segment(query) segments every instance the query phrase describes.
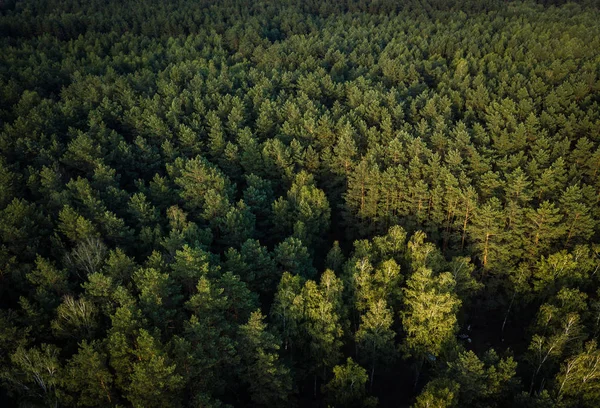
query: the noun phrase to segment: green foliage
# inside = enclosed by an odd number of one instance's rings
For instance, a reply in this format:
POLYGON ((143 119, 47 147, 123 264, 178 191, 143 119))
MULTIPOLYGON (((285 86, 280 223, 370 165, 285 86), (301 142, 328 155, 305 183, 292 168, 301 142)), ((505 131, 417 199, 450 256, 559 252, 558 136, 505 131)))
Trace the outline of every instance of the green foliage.
POLYGON ((305 245, 303 245, 302 241, 294 237, 289 237, 280 243, 274 250, 274 259, 278 265, 280 270, 285 271, 299 275, 305 278, 310 278, 315 277, 316 271, 312 265, 311 257, 305 245))
POLYGON ((97 406, 105 404, 112 404, 115 397, 113 387, 112 389, 113 379, 108 366, 108 361, 107 356, 100 344, 96 343, 88 343, 84 341, 80 345, 78 352, 69 360, 65 369, 65 374, 62 380, 62 385, 69 393, 73 395, 73 401, 68 401, 71 403, 75 402, 76 406, 97 406))
POLYGON ((336 365, 333 369, 334 376, 330 382, 323 387, 323 391, 327 393, 330 406, 351 407, 373 407, 377 405, 377 399, 367 395, 366 388, 366 384, 368 377, 364 369, 350 358, 348 358, 345 365, 336 365))
POLYGON ((454 293, 455 282, 451 274, 447 272, 436 275, 428 268, 418 268, 407 282, 407 286, 404 292, 403 302, 405 307, 401 314, 403 328, 406 333, 406 337, 403 342, 402 348, 406 357, 413 357, 421 360, 439 357, 444 351, 452 348, 456 340, 454 336, 457 329, 457 321, 456 314, 461 302, 454 293))
POLYGON ((69 288, 68 275, 65 270, 60 271, 50 262, 39 255, 35 262, 36 267, 30 272, 26 274, 27 280, 32 284, 35 289, 35 298, 41 305, 52 308, 57 306, 60 297, 68 293, 69 288))
POLYGON ((136 340, 136 347, 133 353, 137 361, 132 364, 131 381, 129 385, 125 388, 126 393, 125 395, 134 407, 159 407, 167 405, 173 405, 180 398, 179 394, 183 380, 183 378, 175 373, 175 365, 170 365, 168 361, 162 353, 155 339, 146 330, 141 330, 136 340))
POLYGON ((503 407, 598 406, 595 341, 600 333, 600 199, 600 82, 599 78, 600 12, 593 0, 482 1, 406 0, 355 1, 143 1, 0 0, 0 401, 11 406, 165 406, 181 407, 268 406, 370 406, 366 387, 386 405, 503 407), (412 368, 417 373, 413 386, 404 386, 412 368))
POLYGON ((340 272, 343 264, 345 260, 345 257, 340 248, 338 241, 334 241, 332 248, 329 251, 326 258, 326 266, 330 269, 336 272, 340 272))
POLYGON ((281 197, 273 203, 274 228, 282 230, 282 236, 286 236, 293 232, 293 236, 301 240, 305 245, 310 246, 319 242, 318 237, 329 229, 330 211, 329 204, 324 192, 316 187, 312 176, 304 172, 300 172, 296 177, 290 189, 287 193, 287 199, 281 197))
POLYGON ((284 349, 286 350, 294 345, 294 341, 299 334, 299 323, 302 311, 301 307, 303 300, 301 294, 303 279, 299 276, 284 272, 278 285, 273 302, 270 314, 273 321, 280 332, 284 343, 284 349))
POLYGON ((248 287, 254 292, 265 294, 268 293, 273 293, 276 285, 276 264, 267 248, 261 245, 259 241, 250 239, 243 243, 239 251, 233 248, 229 248, 226 253, 225 268, 233 273, 238 274, 243 281, 247 283, 248 287))
POLYGON ((598 404, 600 396, 599 391, 599 382, 600 378, 597 368, 600 358, 600 354, 595 341, 590 341, 585 347, 583 351, 565 361, 557 378, 555 386, 557 398, 560 405, 569 406, 594 406, 598 404))
POLYGON ((562 357, 580 349, 585 336, 584 328, 581 321, 581 313, 586 309, 586 295, 575 289, 568 289, 564 288, 548 303, 541 304, 534 326, 535 333, 532 337, 529 347, 528 359, 533 370, 530 390, 534 387, 539 375, 546 375, 562 357))
POLYGON ((304 347, 310 356, 311 366, 311 371, 315 374, 333 366, 341 358, 341 348, 343 344, 341 340, 343 333, 341 321, 342 314, 341 305, 342 307, 341 296, 343 288, 340 280, 336 278, 333 272, 329 270, 322 275, 319 285, 309 279, 304 285, 301 292, 303 319, 301 329, 306 337, 304 347))
POLYGON ((395 333, 392 329, 393 318, 393 314, 387 307, 385 300, 381 299, 376 302, 371 303, 366 313, 361 316, 361 323, 356 334, 356 341, 360 350, 360 357, 371 366, 371 371, 370 376, 372 385, 376 365, 390 366, 396 355, 396 350, 394 341, 395 333))
POLYGON ((515 379, 517 363, 512 358, 500 359, 493 349, 486 352, 481 361, 473 351, 461 352, 455 361, 449 363, 447 376, 459 385, 458 393, 460 402, 471 406, 488 406, 500 400, 507 400, 511 398, 511 391, 515 390, 519 382, 515 379))
POLYGON ((60 378, 63 368, 59 360, 59 349, 52 345, 47 344, 43 344, 39 347, 27 348, 20 346, 16 350, 10 357, 12 365, 11 369, 3 374, 4 379, 10 390, 21 394, 26 401, 51 406, 57 405, 59 393, 60 378))
POLYGON ((474 213, 472 228, 470 233, 474 243, 474 248, 484 268, 489 268, 505 259, 506 255, 502 242, 505 238, 504 227, 504 217, 501 210, 500 202, 495 197, 490 200, 474 213))
POLYGON ((77 339, 92 338, 97 325, 96 316, 97 311, 95 309, 94 304, 83 298, 75 300, 72 296, 68 295, 63 298, 63 302, 56 308, 57 317, 52 321, 51 325, 53 330, 57 336, 64 337, 69 336, 77 339))
POLYGON ((249 386, 252 399, 256 404, 267 406, 287 406, 289 395, 292 390, 292 383, 289 369, 278 360, 277 352, 279 345, 275 336, 266 330, 267 326, 264 322, 264 315, 257 311, 252 313, 248 322, 240 326, 241 340, 243 345, 242 354, 245 361, 245 368, 242 374, 249 386))
POLYGON ((175 326, 178 319, 177 313, 182 297, 180 294, 181 290, 167 273, 162 273, 154 268, 140 268, 134 274, 133 279, 139 299, 138 303, 143 314, 148 317, 155 327, 161 328, 165 331, 175 326))
POLYGON ((431 408, 429 407, 449 408, 457 406, 459 385, 454 381, 446 379, 437 379, 428 383, 422 392, 417 398, 416 403, 412 405, 412 408, 431 408))
POLYGON ((207 276, 212 270, 210 259, 210 254, 203 250, 198 248, 193 248, 186 245, 182 250, 176 252, 174 261, 171 265, 172 275, 175 280, 181 283, 188 292, 192 292, 193 288, 199 280, 197 279, 207 276))
POLYGON ((180 195, 184 202, 185 208, 197 211, 204 211, 204 217, 209 219, 219 214, 223 214, 223 207, 228 205, 233 187, 225 176, 214 166, 205 159, 201 157, 197 157, 193 159, 184 161, 180 159, 174 163, 170 170, 171 174, 175 177, 175 182, 180 189, 180 195))

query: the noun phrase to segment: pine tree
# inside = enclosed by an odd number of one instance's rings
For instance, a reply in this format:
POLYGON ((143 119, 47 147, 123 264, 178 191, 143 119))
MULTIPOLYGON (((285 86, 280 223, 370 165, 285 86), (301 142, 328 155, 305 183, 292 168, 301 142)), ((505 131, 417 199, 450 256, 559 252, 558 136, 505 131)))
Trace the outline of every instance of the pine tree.
POLYGON ((251 291, 266 295, 274 292, 277 282, 276 265, 271 255, 266 247, 261 245, 259 241, 250 239, 243 243, 239 251, 233 248, 229 248, 226 253, 225 269, 237 274, 246 283, 251 291))
POLYGON ((258 299, 257 295, 249 290, 245 282, 241 281, 238 275, 236 275, 230 272, 226 272, 214 281, 214 285, 218 287, 224 299, 224 317, 234 326, 238 325, 242 322, 247 321, 250 315, 258 306, 258 299))
POLYGON ((64 270, 60 270, 52 263, 38 255, 35 264, 35 268, 26 274, 26 278, 33 287, 34 291, 34 296, 37 301, 42 307, 46 308, 49 312, 59 304, 61 297, 69 293, 68 271, 64 270))
POLYGON ((209 150, 212 156, 216 158, 220 157, 223 152, 225 148, 226 142, 223 126, 221 120, 218 115, 215 111, 211 111, 206 114, 208 127, 209 129, 208 133, 209 139, 209 150))
POLYGON ((475 190, 472 186, 468 186, 465 190, 461 191, 461 195, 460 206, 461 210, 460 214, 457 218, 458 230, 460 231, 461 251, 465 248, 467 236, 470 227, 469 223, 472 221, 477 204, 478 196, 475 190))
POLYGON ((497 401, 510 396, 510 392, 515 390, 519 382, 515 379, 517 363, 512 358, 500 359, 493 349, 485 353, 483 360, 479 359, 475 353, 471 351, 462 352, 455 361, 448 363, 448 370, 447 377, 459 383, 459 399, 462 404, 475 407, 485 407, 497 401))
POLYGON ((565 168, 564 169, 565 164, 564 160, 561 156, 549 167, 545 169, 539 177, 534 183, 534 191, 537 192, 537 197, 539 201, 553 198, 561 188, 564 188, 567 180, 565 168))
POLYGON ((67 238, 72 242, 79 242, 89 238, 98 236, 98 233, 91 221, 80 215, 70 206, 66 206, 59 212, 59 223, 58 230, 67 238))
POLYGON ((191 293, 196 285, 199 278, 204 277, 211 273, 213 270, 211 263, 211 254, 199 248, 193 248, 187 245, 181 250, 176 252, 174 261, 170 266, 172 271, 172 275, 176 282, 180 283, 187 293, 191 293))
POLYGON ((243 361, 242 377, 249 387, 252 400, 257 404, 265 406, 288 406, 290 395, 292 391, 292 380, 289 369, 282 364, 277 353, 280 347, 279 342, 274 335, 268 332, 264 317, 259 311, 255 311, 251 315, 247 323, 240 326, 241 350, 243 361))
POLYGON ((311 257, 305 245, 297 238, 293 237, 289 237, 274 248, 274 259, 279 266, 280 270, 297 274, 305 278, 311 278, 316 275, 316 271, 312 265, 311 257))
POLYGON ((225 245, 233 247, 237 247, 241 246, 243 242, 253 237, 255 230, 256 218, 249 207, 241 199, 235 206, 231 206, 225 215, 218 222, 221 233, 220 241, 225 245))
POLYGON ((145 330, 141 328, 135 342, 136 346, 132 353, 134 360, 129 377, 130 382, 125 389, 125 396, 134 407, 161 407, 178 403, 180 393, 183 383, 183 378, 175 372, 176 366, 171 364, 169 360, 164 354, 157 340, 145 330))
POLYGON ((352 134, 354 129, 347 123, 340 127, 338 140, 333 150, 334 156, 334 161, 332 164, 331 168, 334 174, 340 174, 346 177, 348 177, 354 165, 354 159, 357 154, 357 148, 352 134))
POLYGON ((272 186, 270 182, 253 174, 246 176, 247 187, 243 190, 243 200, 255 217, 255 236, 263 242, 267 242, 263 239, 271 239, 271 234, 266 233, 272 230, 271 222, 272 204, 274 197, 272 186))
POLYGON ((586 204, 580 187, 576 186, 569 186, 564 192, 560 200, 561 209, 564 216, 564 224, 566 231, 565 245, 571 241, 586 240, 590 238, 593 233, 594 229, 596 223, 590 215, 590 210, 586 204))
POLYGON ((97 406, 100 404, 113 404, 116 399, 115 391, 112 386, 113 382, 113 377, 109 369, 108 362, 108 358, 100 342, 95 342, 89 343, 84 340, 80 345, 78 351, 68 362, 65 368, 65 373, 62 379, 62 383, 66 390, 73 395, 73 399, 78 406, 97 406))
POLYGON ((361 235, 371 232, 377 223, 377 214, 379 198, 379 170, 376 165, 370 163, 365 159, 358 163, 354 170, 348 174, 347 179, 348 187, 344 196, 345 204, 345 220, 348 226, 361 235))
POLYGON ((531 257, 536 257, 540 252, 544 252, 551 248, 553 243, 562 237, 565 233, 565 229, 563 225, 559 224, 563 217, 553 203, 544 200, 536 210, 531 208, 526 210, 526 218, 530 227, 527 233, 527 239, 525 243, 527 250, 531 257))
POLYGON ((504 229, 505 225, 500 203, 498 199, 494 197, 476 211, 474 215, 471 227, 469 229, 469 235, 473 242, 474 249, 478 254, 483 267, 488 269, 502 261, 506 258, 505 249, 503 245, 504 237, 504 229))
POLYGON ((235 341, 236 329, 232 323, 234 319, 228 320, 232 307, 231 303, 225 294, 225 286, 213 281, 206 277, 201 277, 196 286, 196 291, 185 304, 186 309, 192 313, 191 317, 185 322, 181 334, 173 337, 170 347, 173 351, 173 355, 179 375, 184 375, 188 390, 195 395, 207 395, 223 391, 229 383, 231 389, 235 384, 233 380, 234 368, 240 364, 240 358, 236 351, 237 342, 235 341))
POLYGON ((154 268, 140 268, 134 273, 133 280, 138 293, 139 303, 140 308, 144 315, 152 322, 154 326, 159 328, 165 333, 172 331, 181 317, 177 312, 181 304, 182 298, 181 291, 181 287, 175 283, 173 278, 168 273, 162 273, 158 270, 154 268))
POLYGON ((206 211, 205 207, 214 200, 213 196, 220 197, 228 203, 233 193, 233 187, 227 177, 217 168, 202 157, 197 157, 193 159, 184 161, 179 159, 175 162, 171 172, 176 174, 175 181, 176 185, 180 188, 180 195, 184 203, 185 208, 196 211, 201 210, 206 211))
POLYGON ((281 231, 281 237, 289 236, 292 233, 308 247, 321 243, 323 235, 329 228, 331 212, 328 201, 323 191, 317 188, 314 183, 312 175, 302 171, 296 177, 290 189, 288 190, 286 199, 281 197, 273 203, 273 224, 276 230, 281 231))
POLYGON ((345 257, 339 245, 339 241, 334 241, 332 248, 329 251, 326 258, 326 267, 334 271, 335 272, 340 273, 345 260, 345 257))
POLYGON ((255 174, 262 177, 271 177, 273 176, 266 171, 263 161, 261 146, 254 136, 249 128, 244 128, 238 132, 237 141, 240 148, 239 158, 240 156, 240 163, 246 174, 255 174))

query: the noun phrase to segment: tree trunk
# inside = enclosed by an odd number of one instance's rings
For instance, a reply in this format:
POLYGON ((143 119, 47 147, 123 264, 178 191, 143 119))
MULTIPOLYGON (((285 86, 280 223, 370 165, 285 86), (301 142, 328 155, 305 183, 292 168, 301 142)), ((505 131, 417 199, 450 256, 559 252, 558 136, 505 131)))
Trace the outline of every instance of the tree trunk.
POLYGON ((463 229, 461 246, 461 250, 463 250, 466 236, 467 224, 469 216, 469 210, 467 207, 465 214, 464 222, 463 225, 463 229))
POLYGON ((370 392, 372 392, 374 377, 375 368, 375 364, 373 363, 371 371, 370 388, 370 392))
POLYGON ((485 245, 484 247, 483 266, 485 267, 487 263, 488 252, 489 240, 490 234, 488 233, 486 233, 485 245))
POLYGON ((506 323, 510 312, 514 301, 516 296, 517 291, 515 290, 511 299, 509 306, 505 315, 501 329, 501 339, 503 343, 504 339, 503 335, 506 323))
POLYGON ((416 367, 416 373, 414 385, 413 390, 416 390, 424 362, 425 358, 426 357, 422 357, 419 363, 416 367))
POLYGON ((581 214, 576 214, 572 224, 571 225, 565 244, 565 245, 568 244, 569 240, 572 238, 573 232, 574 227, 580 215, 581 214))

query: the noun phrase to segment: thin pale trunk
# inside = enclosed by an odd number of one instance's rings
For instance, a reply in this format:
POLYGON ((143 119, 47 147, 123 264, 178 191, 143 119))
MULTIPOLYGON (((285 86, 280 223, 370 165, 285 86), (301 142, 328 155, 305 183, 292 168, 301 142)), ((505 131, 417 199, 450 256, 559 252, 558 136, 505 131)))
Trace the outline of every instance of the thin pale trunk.
POLYGON ((536 222, 536 223, 538 227, 536 233, 534 242, 534 246, 537 247, 539 240, 539 232, 544 224, 545 221, 543 217, 542 218, 539 222, 540 223, 536 222))
POLYGON ((565 244, 567 244, 572 237, 573 233, 573 229, 575 225, 577 220, 578 220, 580 214, 576 214, 572 224, 571 225, 565 244))
POLYGON ((451 226, 450 222, 453 216, 453 210, 452 212, 449 206, 447 214, 445 232, 447 233, 444 235, 443 242, 443 251, 445 252, 447 248, 448 244, 448 237, 450 233, 451 226))
POLYGON ((554 348, 554 344, 548 351, 542 360, 539 364, 536 370, 533 374, 529 392, 530 394, 532 393, 535 380, 543 365, 554 348))
POLYGON ((466 236, 467 224, 469 216, 469 210, 467 207, 466 211, 463 225, 463 229, 461 246, 461 250, 463 250, 466 236))
POLYGON ((106 394, 109 403, 111 403, 112 402, 110 394, 103 380, 100 380, 101 385, 106 394))
POLYGON ((416 373, 414 385, 413 390, 416 390, 424 362, 425 357, 422 357, 421 361, 420 362, 416 368, 416 373))
POLYGON ((515 290, 511 299, 509 306, 505 315, 501 329, 501 336, 503 342, 504 340, 504 339, 503 335, 506 323, 510 312, 514 301, 516 296, 517 291, 515 290))
MULTIPOLYGON (((286 330, 286 319, 284 315, 283 318, 283 332, 285 336, 286 330)), ((288 338, 286 335, 285 338, 284 349, 287 350, 288 348, 288 338)))
POLYGON ((364 203, 365 189, 364 182, 365 181, 361 182, 361 202, 360 209, 361 217, 364 211, 364 203))
POLYGON ((372 392, 373 386, 374 376, 375 368, 375 364, 373 363, 371 371, 370 388, 370 392, 372 392))
POLYGON ((431 196, 429 199, 429 204, 428 209, 427 216, 428 220, 431 216, 431 214, 433 206, 433 201, 431 196))
POLYGON ((535 381, 535 379, 541 367, 541 365, 540 365, 533 374, 530 386, 529 394, 532 394, 535 381))
POLYGON ((375 365, 375 344, 373 341, 372 354, 372 366, 371 370, 370 387, 370 391, 372 391, 374 379, 375 365))
POLYGON ((586 375, 584 377, 582 382, 585 383, 591 378, 593 378, 595 374, 597 371, 599 360, 599 359, 597 356, 593 367, 590 372, 586 375))
POLYGON ((386 193, 386 207, 385 214, 388 225, 389 224, 390 200, 390 194, 388 190, 386 193))
POLYGON ((484 247, 483 266, 485 267, 487 263, 488 253, 489 244, 489 240, 490 234, 488 233, 486 233, 485 245, 484 247))
POLYGON ((565 384, 569 377, 569 375, 573 366, 574 362, 575 361, 572 361, 568 363, 567 364, 565 375, 558 392, 557 396, 560 401, 561 394, 565 384))

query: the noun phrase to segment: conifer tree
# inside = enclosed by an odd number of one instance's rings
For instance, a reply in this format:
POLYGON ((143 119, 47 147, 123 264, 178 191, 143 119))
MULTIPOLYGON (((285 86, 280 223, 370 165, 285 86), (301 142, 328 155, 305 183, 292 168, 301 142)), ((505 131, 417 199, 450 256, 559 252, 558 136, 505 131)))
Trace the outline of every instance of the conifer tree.
POLYGON ((245 366, 242 372, 242 376, 249 385, 252 400, 259 405, 268 406, 288 406, 290 394, 292 390, 292 380, 289 369, 282 364, 277 355, 279 344, 275 336, 267 331, 267 326, 262 315, 259 311, 254 311, 247 323, 240 327, 242 349, 241 353, 243 357, 245 366))

